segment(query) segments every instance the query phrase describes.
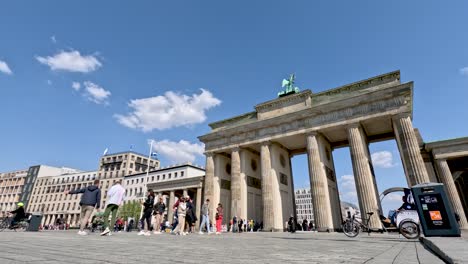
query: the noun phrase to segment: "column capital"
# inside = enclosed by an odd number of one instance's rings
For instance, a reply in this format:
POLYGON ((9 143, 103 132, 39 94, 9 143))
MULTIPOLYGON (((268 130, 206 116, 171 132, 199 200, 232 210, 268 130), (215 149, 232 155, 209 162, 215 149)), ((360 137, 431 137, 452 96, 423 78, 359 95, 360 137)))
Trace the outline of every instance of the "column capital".
POLYGON ((305 134, 307 136, 305 137, 312 136, 318 136, 319 134, 319 132, 317 131, 310 131, 305 134))
POLYGON ((235 146, 230 149, 232 153, 233 152, 239 152, 241 148, 239 147, 241 146, 235 146))
POLYGON ((354 122, 356 123, 347 124, 346 127, 347 129, 354 128, 361 128, 362 126, 360 122, 354 122))
POLYGON ((267 140, 260 143, 262 146, 269 146, 273 143, 271 141, 267 140))
POLYGON ((204 153, 206 157, 212 157, 216 154, 215 153, 211 151, 208 151, 204 153))
POLYGON ((407 112, 403 113, 400 113, 392 116, 392 120, 398 120, 396 119, 406 118, 408 117, 412 119, 412 114, 410 113, 406 113, 407 112))

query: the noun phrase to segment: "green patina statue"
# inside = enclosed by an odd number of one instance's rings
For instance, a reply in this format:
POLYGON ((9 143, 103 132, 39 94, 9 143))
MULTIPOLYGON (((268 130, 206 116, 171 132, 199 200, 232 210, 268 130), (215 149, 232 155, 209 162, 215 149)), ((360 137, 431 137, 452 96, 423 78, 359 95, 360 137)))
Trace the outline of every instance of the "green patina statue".
POLYGON ((281 91, 278 93, 278 97, 281 97, 296 93, 300 92, 298 87, 294 87, 295 75, 296 74, 291 74, 289 80, 283 79, 282 83, 282 87, 286 87, 285 90, 281 91))

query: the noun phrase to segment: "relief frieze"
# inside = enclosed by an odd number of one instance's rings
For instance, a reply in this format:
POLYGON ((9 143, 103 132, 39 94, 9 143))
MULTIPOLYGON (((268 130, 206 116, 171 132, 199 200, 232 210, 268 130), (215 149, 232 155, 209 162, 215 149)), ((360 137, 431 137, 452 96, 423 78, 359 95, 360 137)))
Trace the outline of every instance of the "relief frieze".
POLYGON ((206 142, 205 149, 208 150, 216 148, 222 148, 234 144, 241 144, 248 141, 255 141, 264 138, 295 131, 327 124, 331 124, 345 120, 359 117, 388 111, 396 109, 407 104, 411 100, 404 95, 400 95, 400 96, 374 102, 368 104, 345 108, 317 115, 312 113, 309 117, 289 122, 286 122, 273 126, 261 128, 249 131, 243 131, 229 137, 219 138, 215 140, 206 142))

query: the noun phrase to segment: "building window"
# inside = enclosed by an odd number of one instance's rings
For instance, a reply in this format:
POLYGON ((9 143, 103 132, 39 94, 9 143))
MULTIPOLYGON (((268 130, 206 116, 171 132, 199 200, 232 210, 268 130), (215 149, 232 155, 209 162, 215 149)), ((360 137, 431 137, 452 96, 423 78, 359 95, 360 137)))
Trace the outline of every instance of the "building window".
POLYGON ((174 178, 177 178, 177 172, 174 173, 174 178))
POLYGON ((157 181, 161 180, 160 179, 160 175, 157 175, 157 181))
POLYGON ((168 179, 171 179, 171 173, 168 173, 168 179))
POLYGON ((179 176, 183 177, 184 175, 184 171, 181 171, 181 175, 179 176))
POLYGON ((165 180, 165 174, 163 174, 162 179, 163 180, 165 180))
POLYGON ((152 183, 154 180, 154 176, 152 176, 151 179, 152 183))

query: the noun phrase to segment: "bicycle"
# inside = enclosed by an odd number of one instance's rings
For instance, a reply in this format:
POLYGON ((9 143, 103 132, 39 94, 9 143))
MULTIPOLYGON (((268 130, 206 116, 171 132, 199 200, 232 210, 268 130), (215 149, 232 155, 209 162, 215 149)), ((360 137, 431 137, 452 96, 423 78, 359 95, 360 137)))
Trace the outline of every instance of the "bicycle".
POLYGON ((16 232, 22 232, 27 230, 29 226, 29 217, 23 219, 14 225, 9 224, 11 223, 13 219, 10 215, 10 217, 5 217, 0 223, 0 232, 1 232, 8 228, 9 229, 13 230, 16 232))
POLYGON ((369 224, 370 218, 374 213, 373 212, 369 212, 367 213, 368 217, 364 221, 360 222, 356 220, 354 214, 352 217, 348 217, 343 223, 342 225, 342 229, 345 235, 349 237, 355 237, 359 234, 360 230, 367 231, 368 235, 370 235, 371 229, 368 224, 369 224))
MULTIPOLYGON (((343 222, 342 227, 344 234, 349 237, 355 237, 359 234, 360 230, 367 231, 368 235, 370 235, 370 232, 375 231, 382 232, 386 231, 388 232, 391 228, 385 228, 384 224, 381 219, 383 229, 373 230, 369 227, 369 223, 371 216, 375 213, 371 212, 367 212, 368 217, 362 222, 357 221, 354 216, 348 218, 343 222)), ((399 222, 399 226, 394 228, 407 239, 414 239, 419 238, 420 232, 419 225, 411 219, 407 218, 397 222, 399 222)))

